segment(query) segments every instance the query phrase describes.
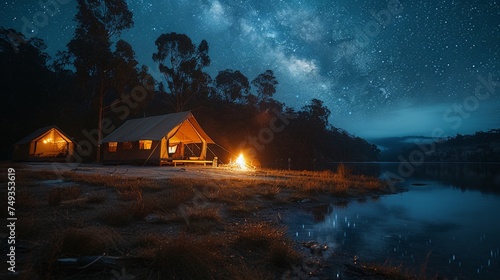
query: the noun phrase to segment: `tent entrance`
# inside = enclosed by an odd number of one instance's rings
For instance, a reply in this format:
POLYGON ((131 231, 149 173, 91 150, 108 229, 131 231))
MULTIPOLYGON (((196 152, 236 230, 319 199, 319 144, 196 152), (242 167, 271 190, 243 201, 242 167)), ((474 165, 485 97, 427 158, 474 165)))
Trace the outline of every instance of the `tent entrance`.
POLYGON ((69 146, 69 141, 65 139, 66 138, 54 129, 48 130, 48 132, 32 142, 32 148, 30 152, 31 156, 42 157, 63 157, 67 155, 69 146))

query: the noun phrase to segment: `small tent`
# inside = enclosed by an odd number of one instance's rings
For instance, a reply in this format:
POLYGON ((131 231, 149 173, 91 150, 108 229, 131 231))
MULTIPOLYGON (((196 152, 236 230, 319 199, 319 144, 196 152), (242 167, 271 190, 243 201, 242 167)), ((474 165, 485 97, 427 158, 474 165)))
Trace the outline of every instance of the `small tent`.
POLYGON ((206 160, 207 144, 214 144, 213 140, 206 134, 194 117, 191 112, 181 112, 171 114, 128 120, 124 124, 102 139, 103 163, 112 163, 161 164, 173 162, 175 160, 184 160, 201 161, 206 160))
POLYGON ((13 160, 20 161, 62 161, 72 156, 74 151, 74 143, 63 131, 56 126, 50 126, 41 128, 15 143, 14 142, 13 160))

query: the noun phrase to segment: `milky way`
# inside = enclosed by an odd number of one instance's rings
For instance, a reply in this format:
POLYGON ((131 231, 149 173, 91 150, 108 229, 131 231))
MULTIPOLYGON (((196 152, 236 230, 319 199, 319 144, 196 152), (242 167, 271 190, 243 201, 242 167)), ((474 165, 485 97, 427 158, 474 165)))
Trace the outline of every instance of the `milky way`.
MULTIPOLYGON (((322 99, 332 112, 330 123, 357 135, 368 138, 411 134, 429 136, 438 127, 450 135, 500 127, 500 89, 491 88, 478 97, 474 95, 478 86, 488 88, 483 81, 500 81, 500 2, 492 0, 474 1, 420 1, 372 0, 286 1, 186 0, 144 0, 128 2, 134 16, 135 27, 121 36, 132 44, 141 63, 148 65, 157 79, 161 78, 151 57, 155 49, 154 42, 160 34, 172 32, 185 33, 197 44, 204 38, 209 42, 212 64, 207 70, 214 78, 220 70, 231 69, 239 70, 251 80, 269 68, 274 71, 280 84, 275 98, 289 106, 299 109, 313 98, 322 99)), ((35 34, 46 41, 50 55, 63 49, 73 34, 75 24, 72 19, 76 11, 75 1, 59 0, 59 9, 44 11, 37 1, 21 4, 8 0, 1 9, 1 25, 21 30, 28 36, 35 34)))

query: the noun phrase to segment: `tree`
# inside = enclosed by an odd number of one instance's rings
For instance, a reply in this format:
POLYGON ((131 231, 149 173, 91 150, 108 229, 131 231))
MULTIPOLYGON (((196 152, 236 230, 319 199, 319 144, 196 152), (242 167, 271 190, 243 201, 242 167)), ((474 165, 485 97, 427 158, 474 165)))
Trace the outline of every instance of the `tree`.
POLYGON ((215 79, 215 89, 218 96, 228 101, 234 102, 243 97, 248 95, 250 90, 250 85, 247 77, 243 75, 240 71, 236 70, 226 69, 225 71, 220 71, 215 79))
POLYGON ((328 125, 328 119, 331 113, 331 112, 327 107, 323 105, 323 101, 322 101, 318 99, 311 99, 311 104, 307 105, 302 108, 305 113, 306 113, 309 120, 313 121, 318 123, 320 127, 322 127, 326 129, 328 125))
MULTIPOLYGON (((111 52, 112 38, 120 35, 122 31, 132 27, 133 25, 132 14, 129 10, 125 0, 78 0, 77 5, 78 11, 75 17, 77 24, 74 37, 68 44, 68 52, 72 59, 72 63, 76 70, 76 75, 79 79, 82 85, 82 90, 87 97, 89 101, 88 105, 95 104, 98 108, 98 112, 97 161, 100 161, 100 150, 99 146, 102 138, 102 124, 103 100, 106 93, 109 89, 116 85, 117 72, 113 68, 116 54, 111 52)), ((117 50, 119 55, 121 51, 127 50, 117 50)), ((126 48, 124 45, 118 47, 126 48)))
POLYGON ((210 59, 208 55, 209 47, 207 41, 202 40, 198 46, 192 43, 191 39, 185 34, 178 34, 172 31, 172 33, 160 35, 155 42, 158 50, 153 56, 153 60, 159 63, 159 70, 163 74, 166 81, 166 87, 162 86, 169 102, 177 113, 182 111, 197 97, 208 94, 208 90, 207 86, 210 81, 210 77, 202 69, 210 65, 210 59))
POLYGON ((276 85, 278 85, 278 81, 276 79, 272 70, 266 70, 265 72, 259 75, 251 82, 254 87, 256 88, 257 94, 257 98, 260 100, 271 98, 276 92, 276 85))
POLYGON ((122 92, 130 92, 130 90, 140 82, 139 80, 138 71, 137 67, 139 63, 136 59, 134 50, 130 44, 123 40, 118 40, 115 47, 110 65, 110 70, 109 77, 113 78, 110 82, 110 86, 113 86, 117 91, 122 92))

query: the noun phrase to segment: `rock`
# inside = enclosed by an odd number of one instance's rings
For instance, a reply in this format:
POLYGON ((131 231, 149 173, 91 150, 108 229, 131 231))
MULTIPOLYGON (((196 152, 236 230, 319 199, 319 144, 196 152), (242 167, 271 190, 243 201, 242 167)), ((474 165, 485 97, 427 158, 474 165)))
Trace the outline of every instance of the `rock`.
POLYGON ((317 255, 322 255, 323 249, 322 251, 322 246, 318 245, 320 244, 315 244, 310 247, 310 249, 312 254, 317 255))
POLYGON ((144 218, 146 222, 152 223, 156 223, 156 222, 160 221, 161 217, 161 216, 157 214, 152 213, 150 214, 149 214, 144 218))
POLYGON ((312 240, 307 242, 303 245, 307 248, 311 248, 313 245, 317 245, 320 244, 316 241, 315 241, 312 240))

